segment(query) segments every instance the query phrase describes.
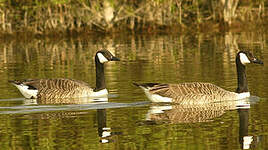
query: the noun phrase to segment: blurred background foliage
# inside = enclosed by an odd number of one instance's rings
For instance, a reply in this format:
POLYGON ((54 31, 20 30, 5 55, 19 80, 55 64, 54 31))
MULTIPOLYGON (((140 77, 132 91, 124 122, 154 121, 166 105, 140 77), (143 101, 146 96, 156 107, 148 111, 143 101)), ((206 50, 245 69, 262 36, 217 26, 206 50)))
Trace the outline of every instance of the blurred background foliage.
POLYGON ((268 4, 266 0, 215 0, 208 1, 204 0, 147 0, 145 1, 139 0, 54 0, 0 0, 0 33, 4 34, 25 33, 32 35, 61 35, 82 33, 101 32, 109 33, 122 31, 137 32, 158 32, 209 31, 223 31, 233 29, 243 29, 252 30, 265 28, 268 13, 266 8, 268 4))

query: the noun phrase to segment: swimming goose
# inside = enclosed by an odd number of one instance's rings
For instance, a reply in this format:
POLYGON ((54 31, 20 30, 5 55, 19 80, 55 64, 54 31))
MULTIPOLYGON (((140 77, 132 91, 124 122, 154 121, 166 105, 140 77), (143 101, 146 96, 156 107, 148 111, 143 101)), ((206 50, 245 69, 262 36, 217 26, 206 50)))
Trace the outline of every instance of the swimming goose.
POLYGON ((207 103, 216 101, 235 100, 242 99, 250 96, 248 88, 245 69, 245 65, 251 63, 263 64, 262 60, 259 60, 251 53, 247 51, 241 51, 237 53, 236 60, 237 76, 238 86, 236 92, 231 92, 221 88, 213 84, 209 83, 203 83, 197 82, 189 83, 173 84, 151 83, 142 83, 140 84, 136 83, 132 83, 135 85, 142 88, 149 99, 153 102, 168 102, 186 104, 194 104, 207 103))
POLYGON ((16 86, 25 98, 29 98, 33 99, 40 98, 68 98, 91 97, 98 97, 107 96, 108 92, 106 88, 105 82, 104 71, 104 63, 110 61, 119 61, 119 58, 118 58, 114 56, 107 50, 101 50, 96 53, 95 57, 96 75, 96 87, 95 89, 91 88, 88 84, 82 81, 75 80, 71 79, 60 78, 54 79, 29 79, 21 81, 16 80, 12 81, 8 81, 11 83, 16 86))

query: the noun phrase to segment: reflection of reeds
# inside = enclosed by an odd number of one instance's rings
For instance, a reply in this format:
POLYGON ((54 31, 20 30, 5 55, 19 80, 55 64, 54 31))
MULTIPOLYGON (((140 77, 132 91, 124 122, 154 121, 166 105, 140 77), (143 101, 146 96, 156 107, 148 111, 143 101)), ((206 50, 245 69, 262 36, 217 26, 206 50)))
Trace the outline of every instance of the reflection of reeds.
MULTIPOLYGON (((186 59, 194 57, 195 59, 200 59, 204 43, 208 41, 205 41, 213 36, 205 37, 204 34, 198 34, 198 37, 181 35, 183 36, 168 36, 164 35, 160 36, 127 36, 126 42, 122 40, 126 37, 114 37, 117 38, 112 41, 110 37, 103 39, 95 44, 95 40, 75 39, 67 39, 58 41, 34 39, 28 42, 22 42, 13 40, 9 41, 2 41, 0 56, 1 64, 5 63, 26 62, 28 63, 36 57, 39 59, 37 63, 45 64, 50 66, 57 65, 85 64, 84 66, 91 64, 93 60, 93 54, 99 49, 104 47, 117 53, 120 53, 120 57, 126 60, 141 59, 152 60, 152 63, 160 64, 161 63, 173 63, 182 59, 186 59), (121 44, 129 44, 129 51, 125 51, 121 44), (183 53, 186 51, 193 51, 190 53, 183 53)), ((224 59, 233 60, 236 52, 240 47, 245 48, 257 46, 262 48, 266 47, 265 36, 261 34, 245 33, 241 33, 240 35, 229 32, 224 37, 215 35, 214 37, 214 43, 209 43, 213 48, 211 49, 220 49, 225 52, 232 53, 232 56, 224 59), (238 47, 238 41, 240 45, 238 47)), ((188 61, 183 61, 180 63, 184 63, 188 61)), ((90 38, 96 38, 95 36, 90 38)))
MULTIPOLYGON (((131 52, 120 50, 120 57, 123 59, 140 59, 153 60, 152 63, 160 64, 161 63, 173 63, 182 59, 187 59, 194 56, 196 59, 200 59, 201 55, 201 46, 208 37, 204 37, 203 34, 199 34, 197 39, 192 39, 192 36, 175 36, 153 36, 153 41, 151 37, 145 36, 132 36, 128 37, 127 41, 119 41, 108 38, 101 41, 103 43, 91 44, 85 44, 90 41, 84 39, 80 39, 74 40, 75 39, 57 41, 57 42, 50 40, 44 42, 43 40, 34 39, 30 42, 15 42, 14 40, 6 42, 4 40, 2 46, 0 53, 1 64, 6 63, 25 62, 29 63, 34 57, 38 57, 38 61, 39 65, 50 65, 48 66, 59 65, 83 64, 84 67, 93 63, 93 54, 99 49, 106 46, 109 50, 116 48, 117 50, 122 49, 117 43, 122 42, 130 42, 130 46, 131 52), (197 47, 193 56, 191 53, 184 53, 184 51, 189 51, 197 47), (188 45, 185 50, 184 45, 188 45), (175 42, 170 44, 170 41, 175 42), (196 54, 197 50, 199 54, 196 54)), ((229 60, 234 60, 235 54, 239 48, 237 42, 241 43, 244 48, 245 43, 248 43, 247 47, 258 45, 261 47, 266 47, 265 36, 258 34, 253 34, 249 35, 245 33, 238 35, 228 32, 225 36, 223 41, 221 40, 221 36, 214 36, 215 40, 215 43, 211 43, 214 48, 219 47, 226 52, 232 51, 232 58, 223 58, 229 60), (224 43, 219 43, 216 41, 222 41, 224 43)), ((181 61, 184 63, 188 61, 181 61)))

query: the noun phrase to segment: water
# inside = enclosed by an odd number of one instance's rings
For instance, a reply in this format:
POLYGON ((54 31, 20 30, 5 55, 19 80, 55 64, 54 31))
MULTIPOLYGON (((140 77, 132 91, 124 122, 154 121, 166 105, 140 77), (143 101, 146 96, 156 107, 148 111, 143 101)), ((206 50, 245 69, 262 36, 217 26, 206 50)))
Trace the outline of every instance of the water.
POLYGON ((96 36, 72 39, 41 39, 1 41, 0 50, 0 139, 1 149, 238 149, 250 147, 256 149, 267 149, 268 119, 268 89, 267 66, 268 62, 267 39, 267 33, 226 33, 222 34, 165 35, 136 35, 96 36), (247 65, 247 71, 248 83, 252 96, 249 107, 237 109, 234 104, 215 106, 184 107, 165 104, 160 106, 149 102, 142 90, 134 86, 131 82, 151 82, 176 83, 196 81, 213 83, 230 91, 234 91, 237 83, 236 79, 235 56, 238 48, 249 50, 264 61, 264 65, 247 65), (83 80, 94 87, 95 83, 94 56, 95 52, 102 48, 107 48, 120 58, 121 62, 109 62, 105 67, 106 83, 110 93, 108 102, 100 102, 73 104, 39 104, 35 101, 28 101, 22 98, 18 90, 7 82, 8 80, 32 78, 57 78, 62 77, 83 80))

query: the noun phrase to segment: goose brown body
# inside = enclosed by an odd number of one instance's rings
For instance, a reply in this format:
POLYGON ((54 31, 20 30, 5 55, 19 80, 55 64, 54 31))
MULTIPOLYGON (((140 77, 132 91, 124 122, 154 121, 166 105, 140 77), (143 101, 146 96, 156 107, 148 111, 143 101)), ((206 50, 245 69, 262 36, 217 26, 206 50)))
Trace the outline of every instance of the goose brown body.
POLYGON ((22 84, 28 86, 32 89, 34 90, 34 89, 38 90, 37 97, 35 98, 71 98, 86 97, 90 96, 91 93, 92 95, 93 90, 88 84, 88 83, 82 81, 70 79, 59 78, 57 79, 31 79, 20 81, 10 81, 16 84, 22 84))

